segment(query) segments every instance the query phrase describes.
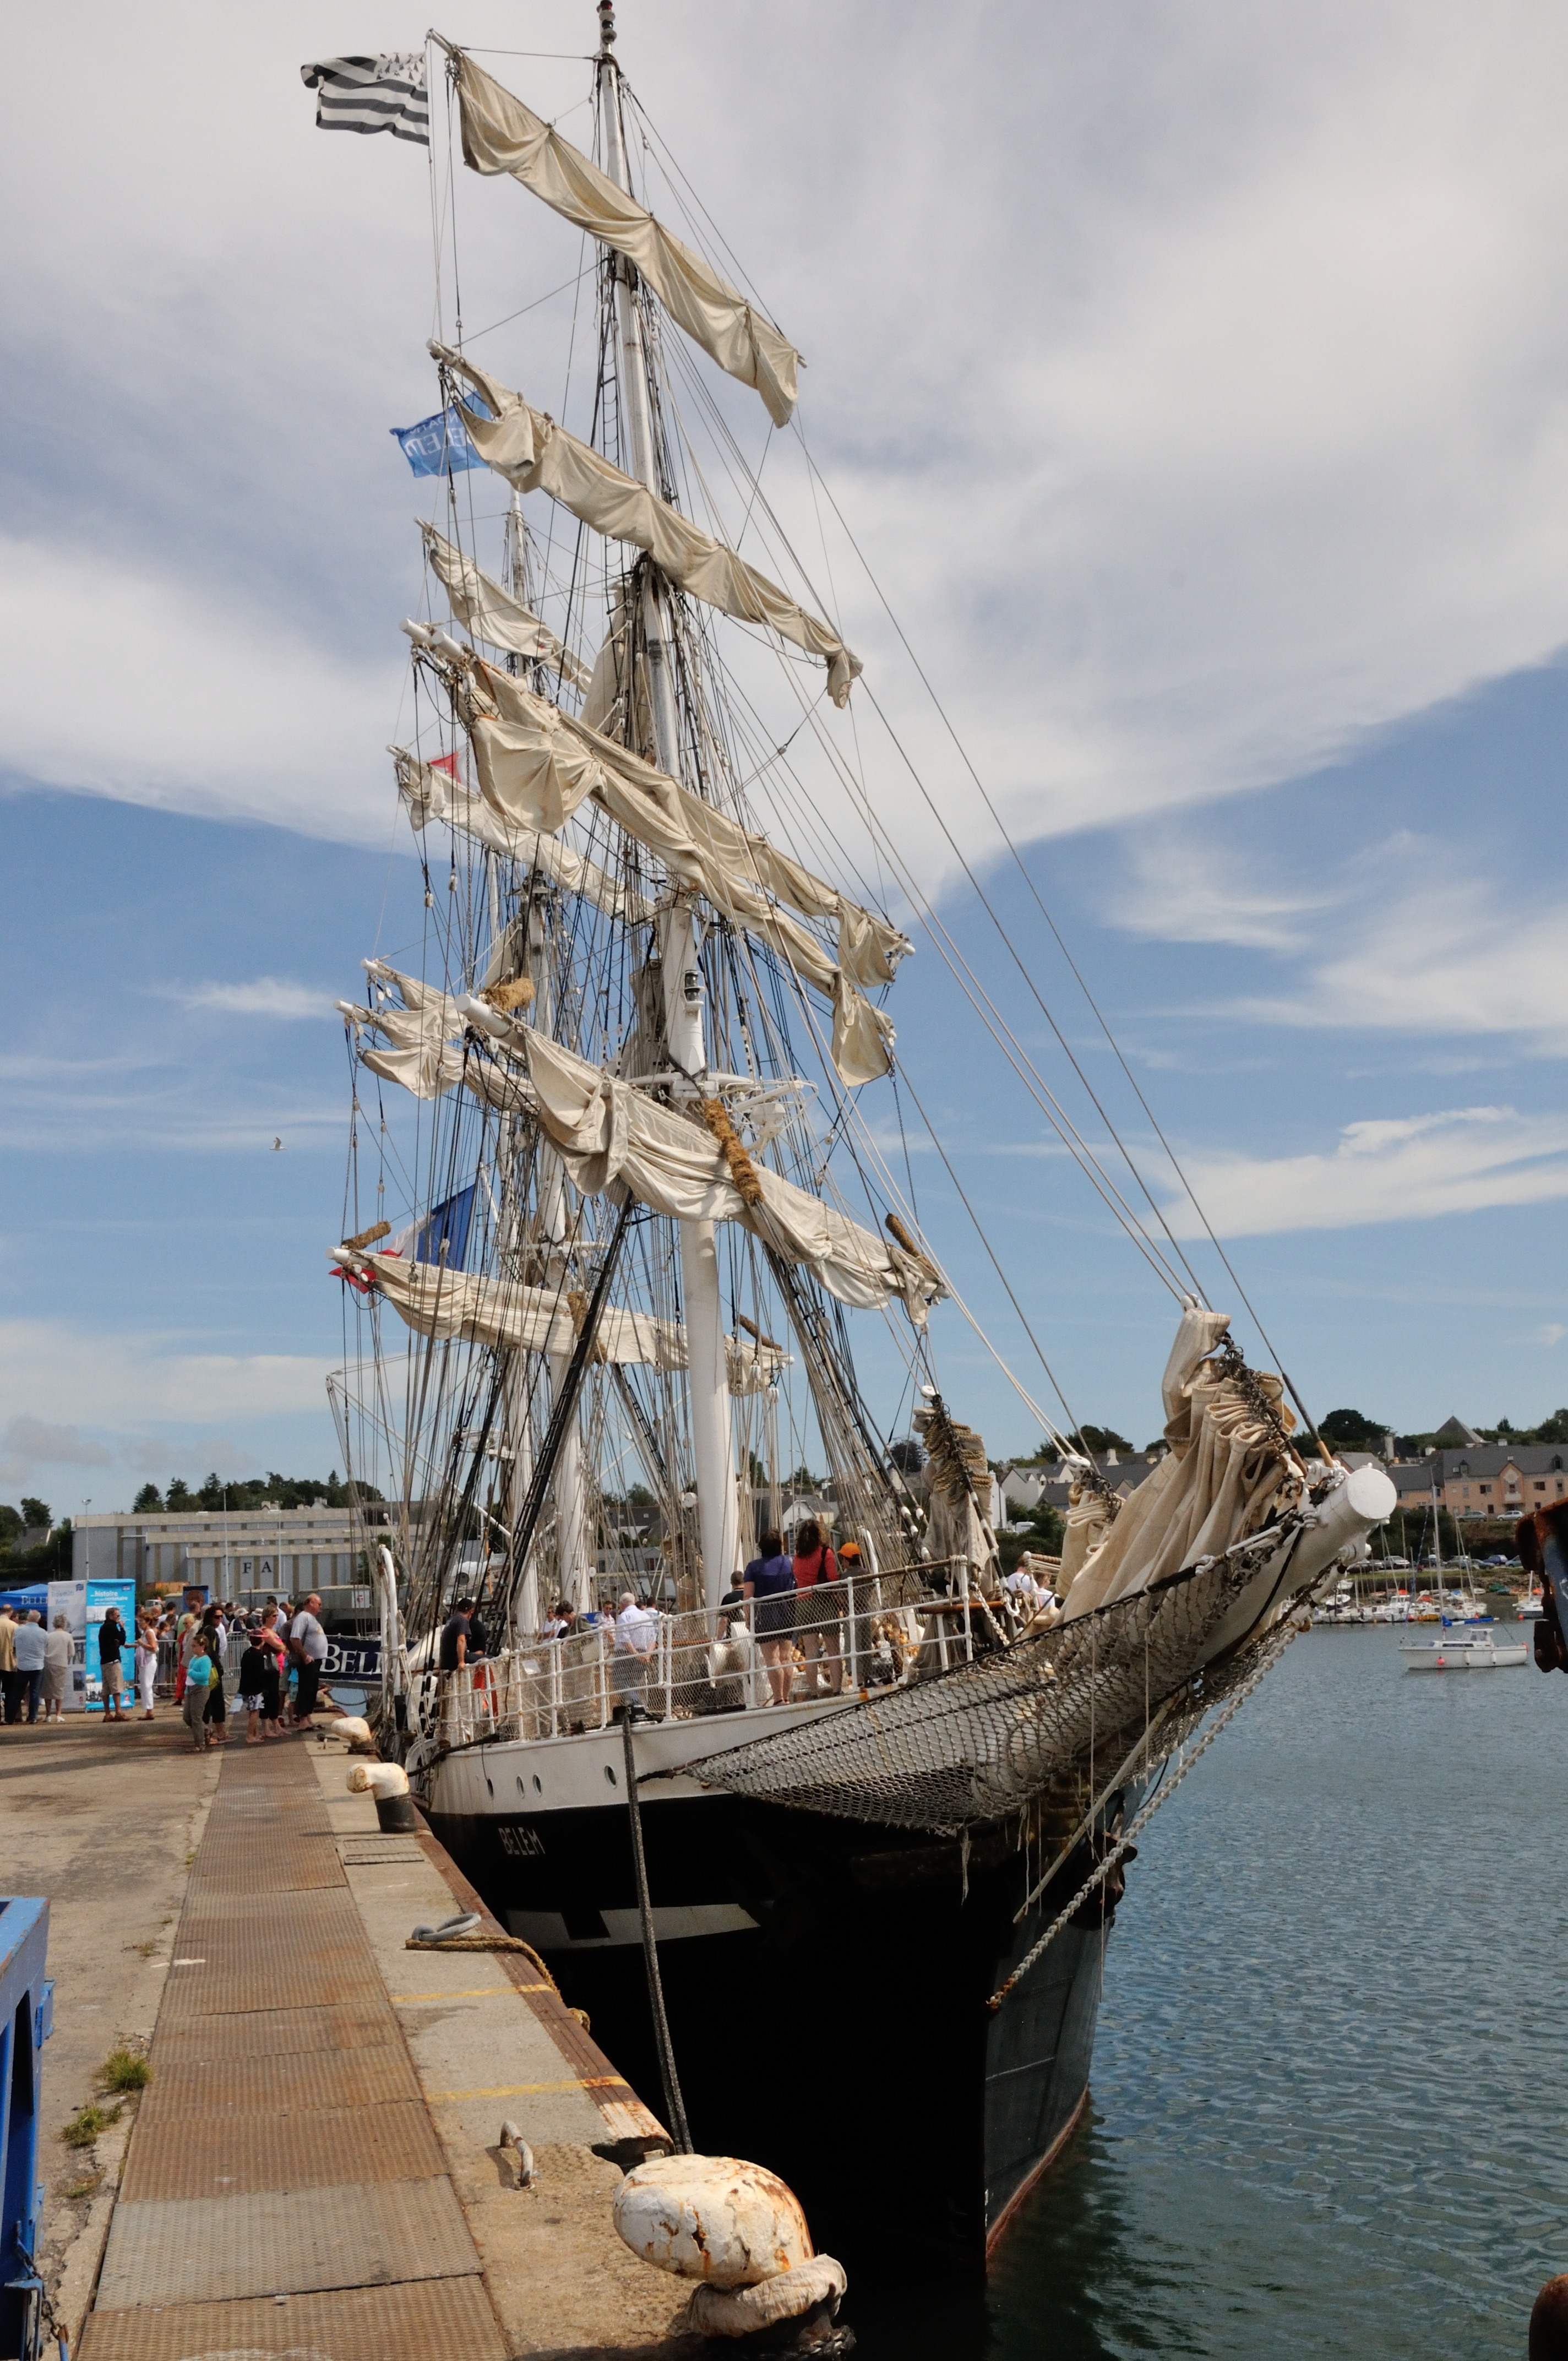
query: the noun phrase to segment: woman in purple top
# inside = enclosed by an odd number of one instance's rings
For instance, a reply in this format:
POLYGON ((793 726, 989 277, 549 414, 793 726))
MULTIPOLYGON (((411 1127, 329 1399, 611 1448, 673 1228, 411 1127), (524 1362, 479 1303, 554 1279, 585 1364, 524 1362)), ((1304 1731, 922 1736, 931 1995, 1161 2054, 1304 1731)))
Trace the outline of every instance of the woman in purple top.
POLYGON ((753 1629, 759 1640, 775 1706, 789 1703, 794 1677, 795 1582, 792 1559, 784 1554, 781 1535, 772 1530, 762 1534, 759 1555, 746 1566, 742 1586, 744 1598, 754 1602, 753 1629))

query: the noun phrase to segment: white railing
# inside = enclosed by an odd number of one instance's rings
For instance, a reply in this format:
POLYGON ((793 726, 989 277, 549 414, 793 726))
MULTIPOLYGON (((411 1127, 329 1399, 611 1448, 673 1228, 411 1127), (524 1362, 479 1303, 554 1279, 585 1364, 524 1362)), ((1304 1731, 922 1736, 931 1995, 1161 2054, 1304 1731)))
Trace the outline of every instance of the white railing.
POLYGON ((609 1728, 626 1701, 654 1720, 694 1719, 765 1707, 774 1699, 765 1648, 778 1674, 788 1671, 789 1706, 913 1682, 971 1659, 975 1648, 1013 1638, 1021 1622, 1012 1601, 982 1598, 970 1586, 968 1561, 952 1564, 949 1594, 904 1605, 883 1603, 895 1586, 862 1573, 830 1584, 713 1609, 652 1614, 655 1629, 647 1658, 618 1645, 619 1629, 608 1614, 556 1638, 522 1642, 477 1664, 422 1678, 414 1703, 419 1725, 453 1748, 499 1737, 540 1739, 609 1728))

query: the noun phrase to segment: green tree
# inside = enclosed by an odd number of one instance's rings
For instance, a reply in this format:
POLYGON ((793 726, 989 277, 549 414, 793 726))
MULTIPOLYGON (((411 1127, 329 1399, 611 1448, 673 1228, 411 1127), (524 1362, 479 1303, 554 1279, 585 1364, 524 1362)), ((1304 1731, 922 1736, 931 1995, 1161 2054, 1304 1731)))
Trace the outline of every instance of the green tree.
POLYGON ((1326 1442, 1342 1449, 1361 1451, 1380 1447, 1387 1427, 1367 1418, 1357 1410, 1346 1407, 1331 1411, 1319 1423, 1319 1431, 1326 1442))
POLYGON ((1091 1454, 1101 1454, 1113 1449, 1122 1452, 1131 1453, 1134 1447, 1128 1439, 1114 1430, 1086 1422, 1079 1431, 1080 1437, 1086 1447, 1091 1454))
POLYGON ((24 1521, 16 1510, 10 1505, 0 1504, 0 1549, 8 1549, 14 1540, 24 1529, 24 1521))
POLYGON ((49 1504, 36 1498, 24 1496, 21 1502, 21 1510, 25 1524, 29 1528, 49 1526, 52 1521, 51 1513, 49 1504))
POLYGON ((163 1508, 162 1498, 156 1485, 149 1482, 143 1486, 137 1493, 133 1505, 134 1512, 141 1514, 159 1513, 163 1508))

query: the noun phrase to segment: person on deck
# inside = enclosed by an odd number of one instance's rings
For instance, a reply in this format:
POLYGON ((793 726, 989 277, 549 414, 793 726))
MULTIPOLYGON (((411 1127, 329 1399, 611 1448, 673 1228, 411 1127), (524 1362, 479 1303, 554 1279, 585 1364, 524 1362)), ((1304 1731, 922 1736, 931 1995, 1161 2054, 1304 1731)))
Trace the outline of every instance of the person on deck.
POLYGON ((773 1704, 780 1706, 789 1704, 794 1679, 795 1580, 792 1560, 784 1552, 782 1538, 776 1531, 767 1531, 761 1537, 759 1556, 747 1564, 742 1587, 745 1598, 754 1603, 754 1629, 767 1670, 773 1704))
POLYGON ((451 1673, 460 1670, 476 1659, 477 1653, 475 1645, 473 1625, 475 1602, 470 1597, 455 1600, 440 1636, 437 1665, 442 1673, 451 1673))
POLYGON ((643 1715, 645 1684, 659 1634, 657 1614, 639 1603, 631 1592, 621 1594, 616 1619, 612 1670, 613 1686, 623 1708, 634 1720, 643 1715))
POLYGON ((817 1664, 825 1657, 829 1694, 839 1695, 843 1687, 839 1632, 841 1593, 822 1587, 839 1582, 841 1569, 816 1519, 807 1519, 798 1527, 794 1539, 793 1571, 795 1592, 795 1626, 805 1664, 807 1696, 815 1696, 818 1689, 817 1664))

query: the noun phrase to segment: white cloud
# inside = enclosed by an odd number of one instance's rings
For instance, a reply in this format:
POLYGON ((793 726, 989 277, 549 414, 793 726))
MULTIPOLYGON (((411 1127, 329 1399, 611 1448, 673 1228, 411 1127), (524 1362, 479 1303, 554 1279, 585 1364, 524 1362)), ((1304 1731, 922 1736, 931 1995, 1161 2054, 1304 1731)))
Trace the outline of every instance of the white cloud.
MULTIPOLYGON (((1014 824, 1025 835, 1155 811, 1300 771, 1371 730, 1568 642, 1568 358, 1557 289, 1568 224, 1568 21, 1515 0, 1481 13, 1447 0, 1064 9, 1017 15, 806 0, 777 17, 738 12, 667 0, 654 40, 624 25, 620 50, 652 117, 810 358, 803 423, 1014 824)), ((321 39, 319 12, 293 0, 246 16, 160 0, 133 18, 90 0, 16 24, 14 86, 47 88, 62 36, 78 60, 69 143, 46 108, 17 109, 0 163, 27 235, 0 257, 40 429, 0 607, 15 680, 0 725, 13 767, 53 783, 366 840, 391 829, 384 757, 400 696, 394 626, 417 575, 388 424, 430 407, 427 179, 413 151, 316 136, 296 69, 321 39), (204 115, 166 60, 190 53, 227 97, 204 115)), ((455 175, 469 328, 513 311, 576 268, 576 239, 513 186, 455 175)), ((843 544, 832 583, 875 687, 956 812, 974 805, 843 544)), ((564 369, 570 298, 484 340, 485 359, 554 403, 564 369)), ((862 702, 862 734, 882 805, 933 869, 946 863, 862 702)), ((791 437, 777 439, 765 478, 812 568, 828 572, 791 437)), ((581 99, 586 67, 508 57, 490 60, 553 115, 581 99)), ((582 49, 584 0, 539 0, 529 28, 541 49, 582 49)), ((364 0, 344 0, 332 38, 373 47, 385 30, 364 0)), ((469 37, 507 46, 517 29, 501 0, 471 0, 469 37)), ((716 385, 751 454, 765 438, 751 399, 716 385)), ((487 517, 502 504, 483 477, 466 486, 487 517)))
POLYGON ((8 768, 42 783, 214 818, 263 819, 309 833, 384 842, 391 826, 389 768, 380 750, 398 708, 402 672, 394 656, 368 666, 311 639, 228 583, 214 598, 171 572, 150 549, 140 561, 0 535, 0 632, 8 654, 0 675, 0 747, 8 768), (83 697, 82 645, 60 626, 62 614, 92 616, 92 695, 83 697))
MULTIPOLYGON (((189 1338, 154 1332, 103 1334, 49 1321, 0 1319, 0 1418, 16 1422, 16 1432, 44 1435, 57 1421, 60 1432, 78 1438, 78 1451, 97 1445, 104 1457, 80 1464, 106 1465, 112 1453, 104 1438, 123 1432, 129 1413, 141 1422, 209 1428, 214 1420, 256 1422, 325 1411, 324 1383, 333 1361, 311 1356, 225 1354, 191 1350, 189 1338)), ((73 1455, 38 1448, 33 1455, 41 1459, 71 1459, 73 1455)))
POLYGON ((283 978, 261 977, 252 982, 230 983, 212 982, 187 988, 175 988, 170 994, 188 1007, 284 1019, 320 1019, 333 1009, 332 994, 283 978))
MULTIPOLYGON (((1508 1107, 1482 1106, 1398 1119, 1364 1120, 1345 1126, 1333 1151, 1276 1159, 1194 1155, 1184 1158, 1185 1170, 1215 1232, 1231 1236, 1422 1220, 1497 1207, 1534 1204, 1568 1196, 1568 1116, 1523 1116, 1508 1107)), ((1201 1234, 1190 1206, 1179 1202, 1167 1208, 1173 1231, 1188 1238, 1201 1234)))
POLYGON ((1104 896, 1105 917, 1124 930, 1171 941, 1209 942, 1279 951, 1301 948, 1311 937, 1303 921, 1331 907, 1336 895, 1321 884, 1306 890, 1296 876, 1288 885, 1268 882, 1211 829, 1201 833, 1169 825, 1155 830, 1131 830, 1120 840, 1114 885, 1104 896))
POLYGON ((1548 1348, 1555 1346, 1568 1333, 1568 1328, 1558 1323, 1548 1323, 1542 1324, 1537 1332, 1536 1341, 1548 1348))
POLYGON ((1295 991, 1235 1004, 1234 1014, 1296 1025, 1446 1036, 1512 1035, 1539 1054, 1568 1053, 1568 898, 1542 888, 1525 893, 1485 877, 1461 874, 1450 850, 1406 836, 1365 860, 1337 916, 1321 928, 1328 938, 1295 991), (1400 881, 1398 892, 1387 893, 1390 868, 1400 881), (1385 895, 1373 906, 1369 889, 1376 884, 1385 895))

